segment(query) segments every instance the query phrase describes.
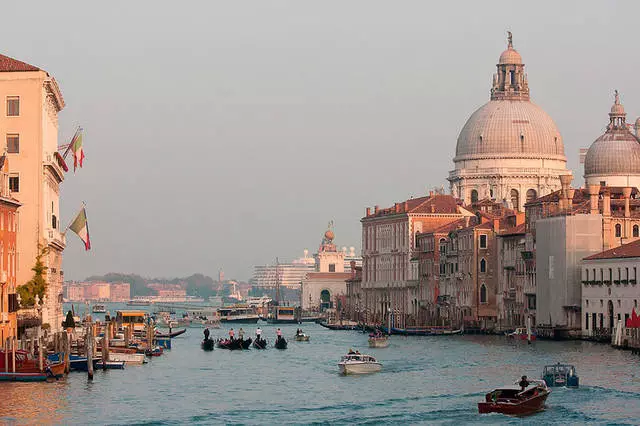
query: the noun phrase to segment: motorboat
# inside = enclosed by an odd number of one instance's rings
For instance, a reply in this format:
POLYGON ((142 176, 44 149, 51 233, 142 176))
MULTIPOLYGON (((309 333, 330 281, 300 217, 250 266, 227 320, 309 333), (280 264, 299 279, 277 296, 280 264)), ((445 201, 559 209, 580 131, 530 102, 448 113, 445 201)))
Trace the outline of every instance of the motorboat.
POLYGON ((557 364, 545 366, 542 374, 542 378, 548 387, 559 387, 563 386, 576 388, 579 387, 579 378, 573 365, 563 364, 557 363, 557 364))
MULTIPOLYGON (((507 334, 507 338, 512 338, 518 340, 528 340, 528 336, 527 329, 525 328, 517 328, 512 332, 507 334)), ((536 340, 536 334, 533 332, 531 332, 531 336, 530 341, 536 340)))
POLYGON ((377 333, 375 334, 373 333, 369 335, 368 343, 370 348, 385 348, 389 346, 389 337, 381 333, 377 333))
POLYGON ((355 353, 343 356, 338 364, 340 373, 344 375, 359 374, 366 374, 378 372, 382 370, 382 364, 378 362, 375 358, 369 355, 366 355, 355 353))
POLYGON ((298 341, 309 341, 310 337, 311 336, 307 335, 300 330, 299 329, 295 336, 295 340, 298 341))
POLYGON ((245 305, 236 305, 236 306, 218 309, 217 311, 220 322, 231 322, 245 324, 257 323, 259 319, 259 315, 256 313, 256 309, 245 305))
POLYGON ((486 394, 485 400, 478 403, 479 414, 494 413, 519 416, 532 414, 544 409, 545 402, 551 391, 543 380, 531 380, 524 389, 517 383, 513 385, 508 385, 494 390, 486 394))
MULTIPOLYGON (((123 362, 128 365, 141 365, 147 362, 145 358, 145 354, 139 353, 134 353, 114 352, 111 347, 109 350, 109 360, 117 362, 123 362)), ((96 359, 101 359, 101 351, 96 354, 96 359)))
POLYGON ((92 313, 106 313, 106 308, 104 304, 94 304, 92 308, 92 313))

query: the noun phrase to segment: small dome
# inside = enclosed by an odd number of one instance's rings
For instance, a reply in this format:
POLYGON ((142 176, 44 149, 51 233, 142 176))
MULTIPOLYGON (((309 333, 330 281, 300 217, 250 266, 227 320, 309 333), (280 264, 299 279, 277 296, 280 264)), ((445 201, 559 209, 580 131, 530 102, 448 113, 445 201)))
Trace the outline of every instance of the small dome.
POLYGON ((520 54, 516 50, 510 47, 501 53, 499 60, 499 64, 522 64, 522 58, 520 54))
POLYGON ((623 105, 619 103, 614 103, 611 108, 611 114, 621 115, 622 114, 626 115, 623 105))
POLYGON ((333 231, 329 230, 327 230, 324 235, 327 240, 331 241, 333 240, 335 236, 333 231))
POLYGON ((640 143, 636 137, 627 130, 623 129, 617 129, 615 130, 609 130, 595 141, 588 150, 585 158, 584 169, 585 177, 593 176, 640 175, 640 143))

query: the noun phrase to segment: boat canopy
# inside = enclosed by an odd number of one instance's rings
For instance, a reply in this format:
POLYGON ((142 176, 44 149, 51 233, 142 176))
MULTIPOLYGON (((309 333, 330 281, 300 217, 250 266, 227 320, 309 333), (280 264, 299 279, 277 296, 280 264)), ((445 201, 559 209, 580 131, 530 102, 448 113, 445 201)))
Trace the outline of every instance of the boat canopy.
POLYGON ((367 355, 357 354, 350 354, 342 357, 343 362, 344 361, 356 361, 373 362, 377 362, 375 358, 371 356, 367 355))

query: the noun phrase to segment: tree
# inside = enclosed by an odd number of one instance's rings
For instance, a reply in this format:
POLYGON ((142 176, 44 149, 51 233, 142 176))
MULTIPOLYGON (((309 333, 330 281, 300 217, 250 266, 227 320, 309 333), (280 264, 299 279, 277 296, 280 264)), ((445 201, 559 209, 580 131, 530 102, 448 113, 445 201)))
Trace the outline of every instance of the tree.
POLYGON ((35 265, 31 268, 34 273, 33 278, 23 285, 18 287, 17 291, 20 296, 20 303, 22 307, 33 307, 36 302, 36 295, 40 299, 38 300, 43 301, 46 293, 46 285, 47 287, 46 276, 48 267, 44 265, 42 258, 47 255, 49 251, 48 247, 42 247, 39 243, 38 247, 39 251, 36 260, 35 265))

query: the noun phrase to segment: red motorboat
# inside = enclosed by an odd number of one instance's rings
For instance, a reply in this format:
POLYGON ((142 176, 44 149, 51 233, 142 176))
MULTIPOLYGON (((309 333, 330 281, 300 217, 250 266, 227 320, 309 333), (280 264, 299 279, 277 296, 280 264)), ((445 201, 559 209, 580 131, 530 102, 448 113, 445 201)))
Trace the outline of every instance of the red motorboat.
POLYGON ((545 405, 546 400, 551 391, 547 386, 545 382, 541 380, 531 380, 524 390, 517 384, 511 385, 496 389, 486 394, 485 401, 478 403, 478 409, 481 414, 494 412, 503 414, 519 416, 528 415, 543 410, 545 405))

